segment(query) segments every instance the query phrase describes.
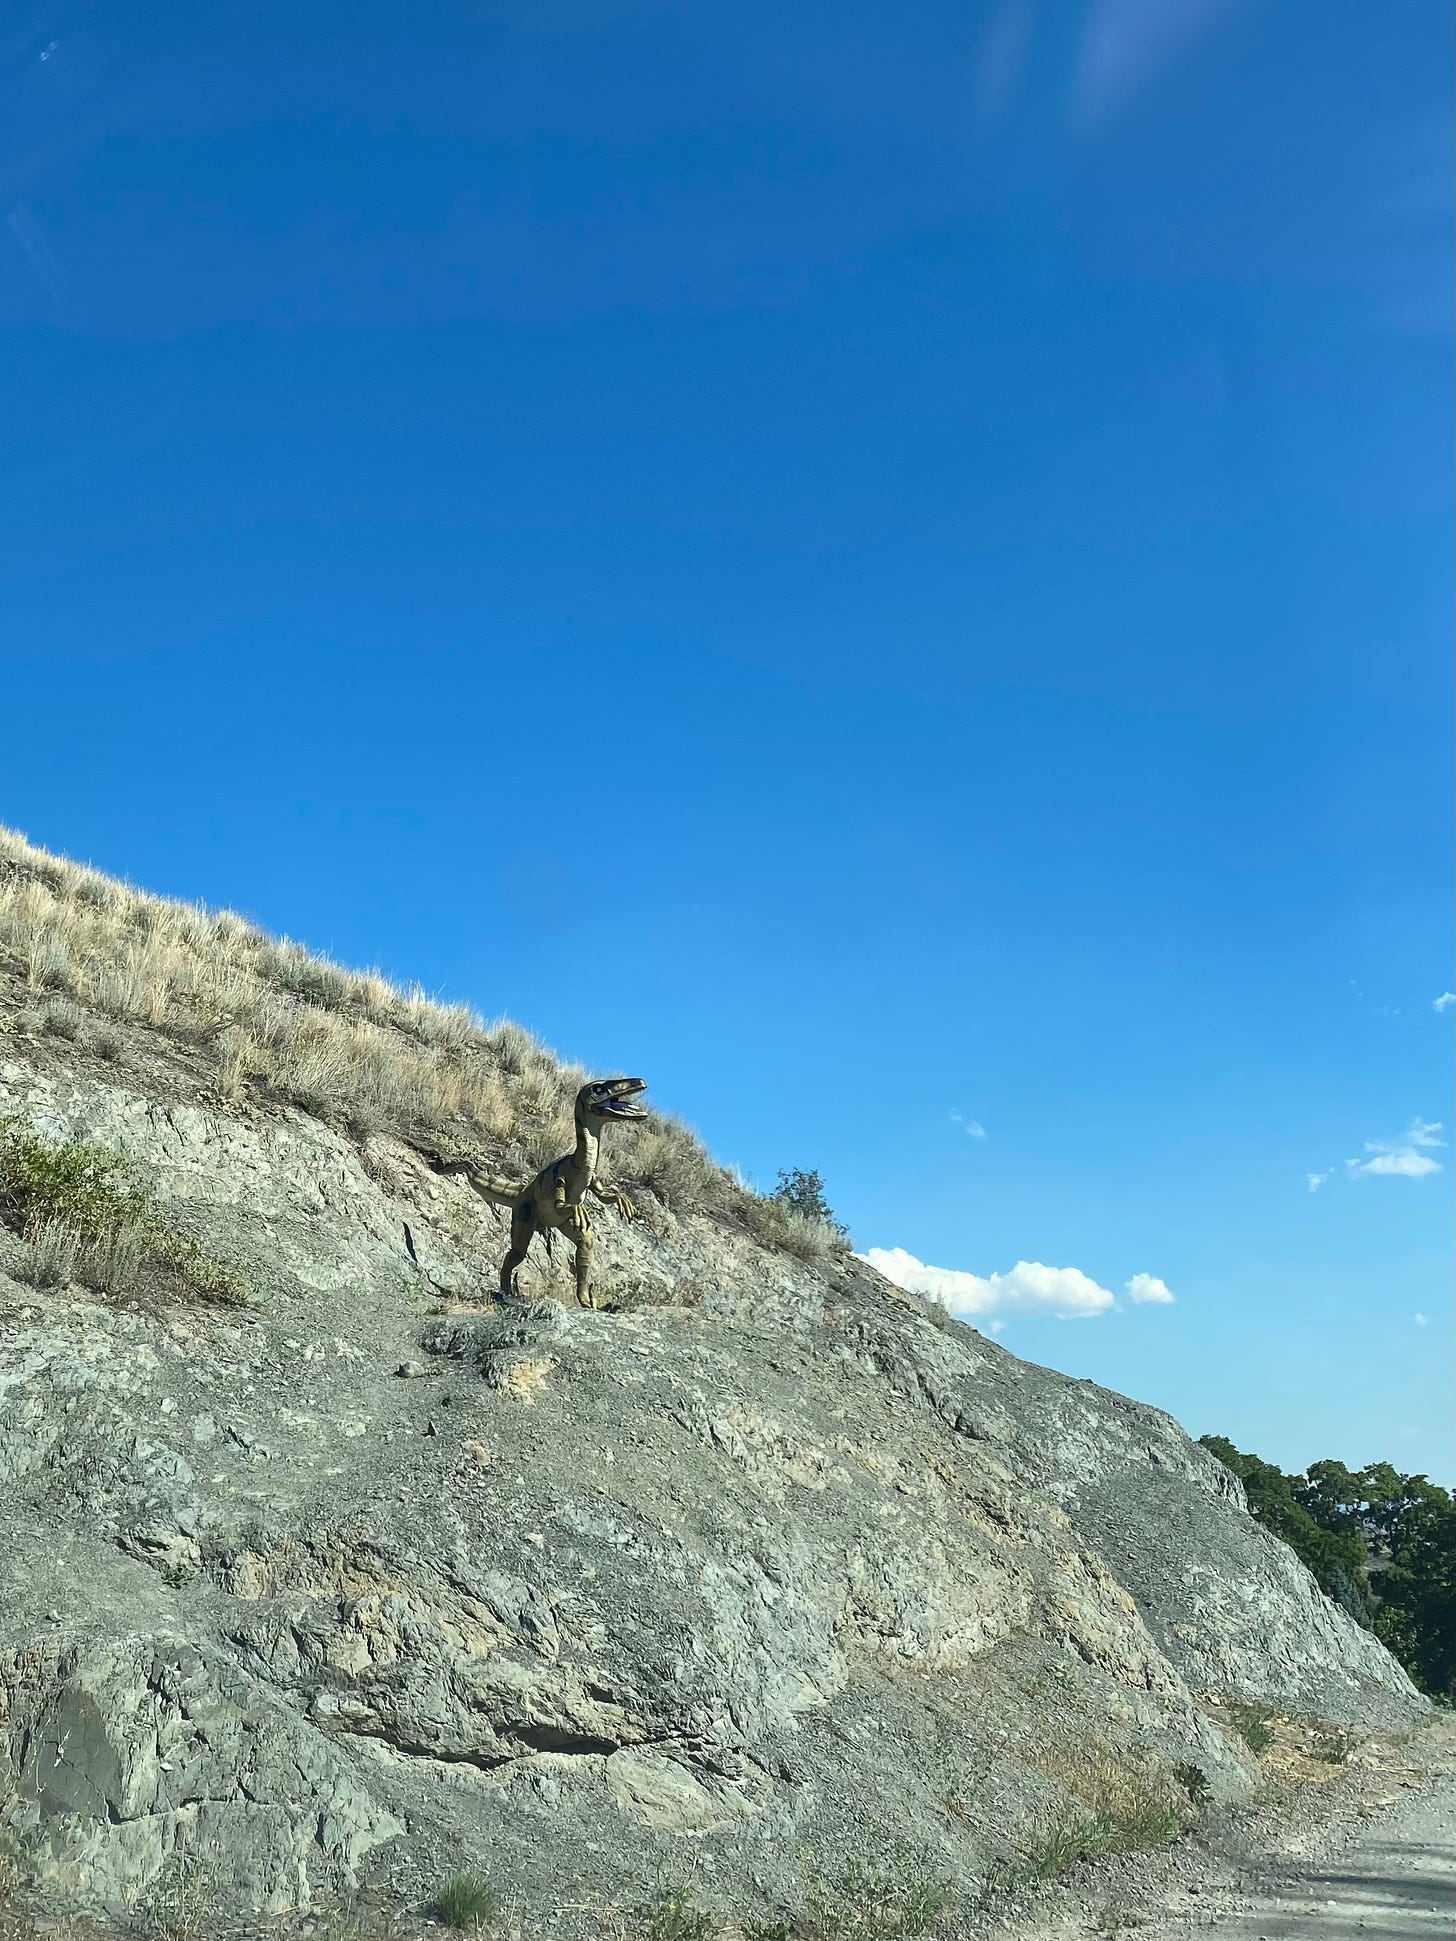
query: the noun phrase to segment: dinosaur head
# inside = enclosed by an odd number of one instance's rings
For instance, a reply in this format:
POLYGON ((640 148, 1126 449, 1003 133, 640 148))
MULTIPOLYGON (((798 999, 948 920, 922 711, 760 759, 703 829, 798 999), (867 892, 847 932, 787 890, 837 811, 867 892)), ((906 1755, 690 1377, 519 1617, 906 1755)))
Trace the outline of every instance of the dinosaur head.
POLYGON ((577 1094, 575 1111, 578 1120, 590 1123, 601 1123, 623 1120, 641 1120, 647 1116, 645 1108, 631 1101, 646 1088, 646 1082, 633 1076, 589 1082, 577 1094))

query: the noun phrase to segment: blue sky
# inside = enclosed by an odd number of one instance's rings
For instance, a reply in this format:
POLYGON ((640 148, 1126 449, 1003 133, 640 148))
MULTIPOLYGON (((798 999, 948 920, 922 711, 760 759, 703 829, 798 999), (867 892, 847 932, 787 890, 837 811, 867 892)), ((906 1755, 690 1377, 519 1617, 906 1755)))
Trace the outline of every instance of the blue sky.
POLYGON ((781 1166, 817 1166, 857 1243, 969 1278, 948 1283, 1016 1351, 1128 1391, 1284 1464, 1386 1458, 1450 1481, 1450 1045, 1450 864, 1449 9, 1435 0, 1049 0, 867 5, 172 5, 18 6, 0 38, 0 276, 5 744, 0 816, 38 841, 166 892, 241 907, 272 928, 524 1023, 592 1067, 630 1069, 763 1187, 781 1166), (1177 1299, 1130 1300, 1140 1274, 1177 1299))

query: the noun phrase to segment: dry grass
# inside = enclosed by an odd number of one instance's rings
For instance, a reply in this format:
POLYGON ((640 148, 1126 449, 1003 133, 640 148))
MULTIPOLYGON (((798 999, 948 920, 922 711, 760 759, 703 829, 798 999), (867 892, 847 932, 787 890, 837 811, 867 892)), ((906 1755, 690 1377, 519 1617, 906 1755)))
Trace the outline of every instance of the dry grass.
POLYGON ((1189 1801, 1170 1775, 1156 1767, 1134 1770, 1110 1747, 1098 1741, 1080 1741, 1037 1748, 1028 1759, 1074 1803, 1061 1806, 1022 1844, 1017 1862, 992 1877, 993 1890, 1055 1878, 1085 1859, 1161 1844, 1179 1837, 1187 1829, 1189 1801))
MULTIPOLYGON (((418 989, 400 989, 376 971, 352 971, 285 939, 274 939, 233 913, 155 897, 39 849, 0 827, 0 964, 30 996, 22 1027, 78 1039, 114 1060, 123 1055, 117 1025, 147 1026, 210 1064, 216 1089, 225 1102, 261 1101, 293 1105, 334 1125, 362 1145, 383 1132, 416 1142, 443 1140, 481 1146, 520 1178, 569 1148, 572 1140, 571 1100, 587 1074, 561 1061, 520 1026, 504 1019, 488 1024, 466 1005, 436 1003, 418 989)), ((678 1121, 652 1113, 643 1124, 612 1139, 608 1171, 674 1210, 696 1205, 729 1216, 765 1244, 810 1261, 824 1261, 843 1245, 834 1230, 750 1192, 711 1159, 696 1136, 678 1121)))

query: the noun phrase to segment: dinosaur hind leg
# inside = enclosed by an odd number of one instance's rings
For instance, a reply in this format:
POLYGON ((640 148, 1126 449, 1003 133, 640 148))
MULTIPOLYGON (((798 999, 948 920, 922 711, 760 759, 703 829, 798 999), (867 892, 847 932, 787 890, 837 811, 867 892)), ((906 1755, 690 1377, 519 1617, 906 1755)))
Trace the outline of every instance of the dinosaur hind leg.
POLYGON ((529 1208, 518 1206, 512 1210, 510 1246, 500 1270, 500 1293, 502 1298, 515 1298, 517 1270, 526 1258, 535 1226, 529 1208))
POLYGON ((590 1284, 590 1276, 592 1253, 592 1239, 589 1227, 583 1224, 574 1236, 574 1260, 577 1302, 581 1307, 594 1307, 590 1284))

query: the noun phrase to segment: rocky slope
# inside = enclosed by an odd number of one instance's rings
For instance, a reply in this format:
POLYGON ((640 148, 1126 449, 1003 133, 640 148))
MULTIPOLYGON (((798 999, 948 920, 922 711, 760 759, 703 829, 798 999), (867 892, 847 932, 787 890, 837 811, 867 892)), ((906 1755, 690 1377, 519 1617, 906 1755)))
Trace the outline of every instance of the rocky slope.
POLYGON ((54 1034, 15 978, 0 986, 0 1115, 124 1151, 165 1212, 251 1284, 248 1308, 224 1309, 165 1292, 106 1297, 74 1284, 37 1289, 29 1243, 0 1227, 0 1822, 39 1901, 134 1911, 191 1855, 232 1909, 276 1913, 361 1894, 391 1907, 421 1907, 444 1875, 467 1865, 496 1883, 531 1934, 583 1932, 689 1868, 705 1899, 744 1915, 786 1913, 812 1867, 908 1842, 968 1895, 1003 1858, 1088 1796, 1080 1775, 1115 1769, 1170 1800, 1196 1767, 1216 1800, 1246 1795, 1257 1768, 1216 1701, 1244 1697, 1356 1725, 1400 1724, 1426 1709, 1397 1667, 1246 1514, 1238 1483, 1161 1412, 1028 1364, 960 1324, 946 1328, 852 1257, 807 1262, 764 1246, 730 1216, 643 1194, 643 1222, 597 1224, 607 1312, 565 1306, 565 1262, 537 1262, 531 1301, 483 1304, 504 1241, 493 1214, 391 1133, 351 1137, 292 1105, 221 1097, 206 1059, 136 1021, 54 1034))

